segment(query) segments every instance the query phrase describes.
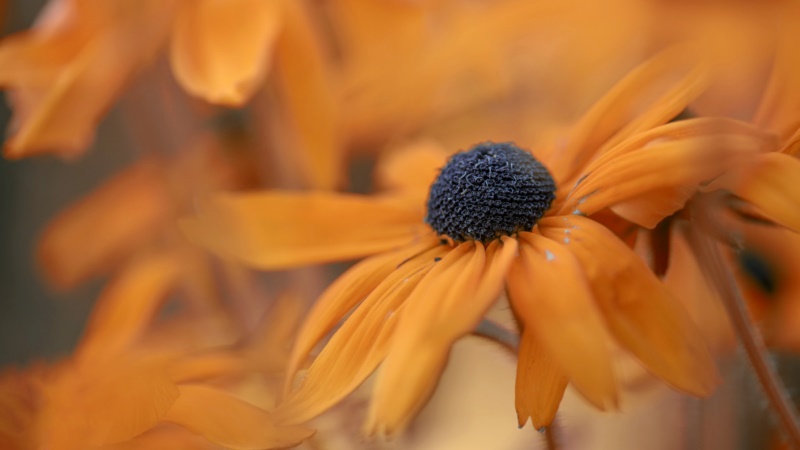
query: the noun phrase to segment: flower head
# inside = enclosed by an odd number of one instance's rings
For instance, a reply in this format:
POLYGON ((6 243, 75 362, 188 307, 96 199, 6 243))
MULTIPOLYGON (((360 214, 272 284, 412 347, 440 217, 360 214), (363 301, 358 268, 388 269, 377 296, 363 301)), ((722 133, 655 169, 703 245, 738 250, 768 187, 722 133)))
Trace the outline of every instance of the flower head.
POLYGON ((714 363, 696 326, 642 260, 610 230, 590 216, 617 206, 636 223, 651 224, 676 211, 700 183, 756 150, 761 141, 729 123, 700 119, 668 124, 702 88, 702 71, 687 62, 681 52, 667 51, 636 69, 583 117, 563 145, 546 146, 529 153, 512 144, 483 143, 444 162, 444 152, 439 152, 439 173, 421 162, 437 160, 429 156, 397 165, 415 170, 405 180, 427 180, 429 190, 409 185, 392 193, 370 197, 322 192, 300 193, 272 192, 214 197, 205 204, 198 219, 184 221, 184 230, 194 239, 224 255, 235 257, 260 268, 273 269, 373 255, 351 268, 327 289, 310 313, 297 340, 289 366, 288 396, 277 412, 288 422, 301 422, 319 414, 351 392, 380 365, 367 427, 368 432, 394 434, 407 424, 432 393, 454 342, 474 330, 505 287, 521 329, 516 397, 520 426, 530 417, 537 428, 551 423, 568 382, 599 409, 614 409, 619 399, 610 350, 613 341, 636 357, 648 370, 675 388, 696 395, 709 395, 718 381, 714 363), (342 319, 346 319, 315 359, 296 390, 291 381, 311 351, 342 319), (661 85, 655 96, 636 96, 642 89, 652 93, 652 85, 661 85))

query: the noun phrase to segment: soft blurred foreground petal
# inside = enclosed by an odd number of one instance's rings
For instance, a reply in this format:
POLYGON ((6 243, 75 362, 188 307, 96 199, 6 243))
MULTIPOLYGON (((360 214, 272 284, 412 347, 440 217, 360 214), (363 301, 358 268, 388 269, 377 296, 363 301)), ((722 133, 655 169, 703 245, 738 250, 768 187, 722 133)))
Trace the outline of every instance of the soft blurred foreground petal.
POLYGON ((533 427, 538 430, 548 426, 552 423, 559 406, 568 383, 567 378, 556 361, 533 335, 530 331, 522 331, 517 367, 515 405, 517 413, 519 426, 523 427, 530 417, 533 427))
POLYGON ((176 78, 187 91, 213 103, 238 106, 246 102, 259 87, 267 73, 271 60, 272 46, 280 30, 281 14, 279 2, 274 0, 198 0, 183 4, 173 29, 171 45, 171 63, 176 78))
POLYGON ((611 333, 623 347, 632 353, 653 373, 677 389, 699 396, 709 395, 719 382, 719 376, 713 359, 697 327, 683 308, 669 293, 666 288, 650 271, 642 260, 606 228, 590 219, 578 216, 545 218, 539 222, 540 231, 544 236, 560 242, 580 260, 611 333))
POLYGON ((246 264, 267 270, 283 269, 357 258, 400 247, 417 240, 425 230, 419 206, 397 198, 373 198, 327 192, 269 192, 214 196, 202 205, 198 218, 186 219, 181 223, 184 231, 192 240, 223 256, 240 259, 246 264))
POLYGON ((609 336, 579 262, 567 249, 541 236, 531 233, 521 233, 520 254, 510 272, 508 280, 509 298, 517 314, 523 322, 524 331, 541 344, 557 363, 573 385, 592 403, 602 410, 612 410, 618 408, 618 395, 608 347, 609 336))
POLYGON ((45 386, 45 401, 37 424, 44 448, 61 449, 80 449, 125 441, 155 426, 172 406, 179 396, 178 388, 170 381, 165 369, 165 359, 158 357, 139 357, 133 356, 106 361, 96 366, 86 365, 69 365, 62 368, 63 372, 53 383, 45 386))
POLYGON ((255 450, 294 447, 314 434, 313 430, 297 426, 277 426, 272 418, 266 411, 242 401, 223 391, 204 386, 180 385, 180 396, 167 413, 164 420, 181 425, 215 443, 230 449, 243 450, 255 450))

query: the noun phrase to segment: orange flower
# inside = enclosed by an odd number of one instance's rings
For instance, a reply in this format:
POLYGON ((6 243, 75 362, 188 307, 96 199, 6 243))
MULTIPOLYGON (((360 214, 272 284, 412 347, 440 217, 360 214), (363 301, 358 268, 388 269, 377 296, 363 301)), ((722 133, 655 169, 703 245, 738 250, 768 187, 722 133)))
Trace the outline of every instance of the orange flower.
POLYGON ((166 297, 181 280, 183 258, 166 254, 142 258, 131 264, 106 289, 99 300, 86 331, 74 355, 56 365, 35 367, 22 372, 6 372, 0 379, 4 400, 0 405, 3 426, 0 430, 0 440, 10 449, 39 448, 71 450, 90 448, 152 448, 154 444, 181 443, 180 448, 191 443, 200 448, 211 448, 210 442, 229 448, 243 449, 262 448, 284 448, 298 444, 314 432, 305 428, 278 426, 267 412, 242 400, 208 381, 223 375, 237 375, 252 368, 233 350, 194 344, 190 347, 166 340, 149 343, 143 338, 166 297))
MULTIPOLYGON (((187 91, 210 102, 239 107, 247 102, 261 85, 270 70, 273 48, 277 49, 278 74, 295 76, 300 68, 316 70, 313 74, 286 83, 306 88, 302 95, 319 93, 319 105, 304 113, 318 119, 331 111, 322 88, 324 77, 320 51, 301 7, 279 0, 145 0, 108 2, 87 0, 52 0, 34 28, 7 38, 0 43, 0 85, 10 90, 9 95, 15 114, 12 126, 13 135, 6 143, 5 156, 15 158, 51 152, 74 157, 85 150, 101 117, 132 78, 149 65, 167 45, 174 76, 187 91)), ((315 144, 333 146, 333 137, 321 133, 315 144)), ((292 97, 286 101, 292 106, 298 100, 292 97)), ((293 110, 293 119, 299 114, 293 110)))
POLYGON ((655 223, 677 210, 699 184, 746 157, 762 145, 761 137, 751 129, 725 120, 698 119, 664 125, 702 91, 703 71, 688 61, 681 49, 671 49, 637 68, 586 114, 563 142, 529 154, 510 144, 485 143, 451 157, 430 189, 426 215, 422 206, 437 166, 423 165, 422 158, 397 165, 415 170, 410 175, 395 174, 388 183, 397 189, 373 198, 323 192, 270 192, 214 197, 203 205, 198 218, 183 222, 188 235, 219 253, 264 269, 278 269, 368 256, 333 283, 312 310, 298 338, 290 365, 290 381, 316 344, 355 307, 312 364, 298 389, 290 392, 279 412, 287 422, 302 422, 321 413, 356 388, 381 364, 367 426, 369 433, 394 433, 402 429, 431 394, 454 342, 474 329, 505 286, 522 328, 517 384, 517 410, 521 426, 531 417, 535 428, 551 423, 568 381, 599 409, 616 408, 617 389, 609 351, 610 337, 671 386, 694 395, 709 395, 718 380, 715 366, 699 333, 687 315, 637 255, 604 226, 587 217, 613 206, 639 224, 655 223))

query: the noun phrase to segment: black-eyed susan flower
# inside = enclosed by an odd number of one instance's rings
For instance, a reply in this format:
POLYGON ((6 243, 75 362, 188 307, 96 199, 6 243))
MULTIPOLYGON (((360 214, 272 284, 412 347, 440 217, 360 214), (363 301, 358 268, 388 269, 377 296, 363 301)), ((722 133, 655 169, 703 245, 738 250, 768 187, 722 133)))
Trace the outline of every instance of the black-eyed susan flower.
POLYGON ((676 389, 698 396, 710 394, 718 380, 714 363, 694 323, 637 255, 591 215, 613 207, 637 223, 654 223, 678 209, 698 184, 754 151, 760 143, 749 128, 722 121, 701 119, 665 124, 702 91, 702 73, 682 52, 667 51, 637 68, 589 111, 562 142, 529 152, 512 143, 481 143, 448 159, 417 148, 413 160, 400 161, 395 167, 412 170, 403 174, 388 169, 390 192, 370 197, 326 192, 268 192, 214 197, 202 205, 199 218, 183 222, 186 233, 219 253, 264 269, 278 269, 368 256, 335 281, 312 309, 296 342, 289 368, 288 395, 278 412, 286 422, 302 422, 321 413, 360 385, 380 365, 366 431, 390 435, 402 429, 431 395, 454 342, 472 331, 505 288, 521 329, 515 405, 521 426, 530 418, 536 428, 550 425, 568 382, 599 409, 615 409, 619 399, 609 348, 611 339, 636 357, 648 370, 676 389), (291 381, 311 351, 342 319, 346 319, 312 363, 299 387, 294 390, 291 381))

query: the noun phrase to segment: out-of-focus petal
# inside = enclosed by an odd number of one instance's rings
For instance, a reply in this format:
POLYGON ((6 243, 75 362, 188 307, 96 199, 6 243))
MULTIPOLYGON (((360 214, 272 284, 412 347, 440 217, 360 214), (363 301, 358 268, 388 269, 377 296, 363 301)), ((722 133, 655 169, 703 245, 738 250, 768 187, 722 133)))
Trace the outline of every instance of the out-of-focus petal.
POLYGON ((792 156, 775 152, 761 155, 751 164, 741 169, 738 174, 740 178, 734 181, 730 187, 734 193, 757 207, 772 219, 795 230, 800 232, 800 185, 797 180, 800 175, 800 160, 792 156))
POLYGON ((699 329, 705 339, 713 349, 730 349, 736 342, 736 338, 724 307, 719 296, 708 283, 681 229, 674 227, 670 241, 670 263, 664 278, 664 282, 676 299, 680 300, 695 323, 699 325, 699 329))
POLYGON ((290 423, 302 423, 320 414, 357 388, 375 369, 380 362, 386 357, 400 313, 406 306, 409 295, 422 279, 434 267, 435 259, 443 257, 449 248, 440 247, 429 250, 401 265, 384 279, 365 299, 334 335, 314 361, 299 388, 288 395, 275 413, 284 421, 290 423), (345 359, 340 355, 354 355, 345 359))
MULTIPOLYGON (((42 153, 55 153, 72 157, 83 152, 92 140, 94 129, 119 92, 135 73, 151 60, 166 38, 176 8, 173 2, 146 0, 137 3, 135 7, 115 3, 101 4, 79 1, 72 2, 68 18, 58 22, 57 29, 34 30, 30 38, 44 40, 43 47, 53 43, 58 52, 28 57, 21 60, 0 61, 0 71, 8 66, 10 73, 0 73, 0 84, 9 89, 10 100, 15 113, 11 128, 13 134, 6 142, 4 151, 7 158, 19 158, 42 153), (71 44, 67 46, 57 43, 62 40, 71 44), (31 72, 37 75, 33 77, 25 76, 31 72)), ((14 52, 0 52, 0 56, 12 57, 14 52)))
POLYGON ((461 243, 441 261, 420 283, 408 299, 394 335, 389 353, 378 375, 373 401, 365 427, 367 434, 393 435, 404 429, 415 414, 429 398, 447 361, 451 346, 459 338, 473 330, 500 293, 505 276, 517 250, 516 239, 496 240, 485 249, 481 243, 461 243))
POLYGON ((107 270, 121 259, 147 243, 155 233, 172 219, 172 206, 159 170, 152 161, 144 161, 122 171, 78 203, 59 214, 44 231, 37 250, 37 258, 49 280, 58 287, 70 288, 92 276, 107 270))
POLYGON ((230 394, 210 387, 189 385, 180 385, 180 396, 164 417, 164 420, 181 425, 213 442, 226 448, 241 450, 252 450, 285 448, 297 445, 314 434, 313 430, 297 426, 278 426, 270 415, 266 411, 238 399, 230 394))
POLYGON ((125 441, 149 429, 161 420, 179 396, 178 388, 171 382, 164 369, 165 359, 156 357, 138 357, 134 354, 132 358, 119 358, 96 365, 67 366, 62 368, 61 376, 45 387, 44 403, 37 424, 44 448, 78 449, 125 441))
POLYGON ((259 87, 268 72, 272 54, 272 46, 281 28, 281 10, 278 0, 196 0, 182 4, 172 31, 171 50, 172 69, 177 79, 187 91, 213 103, 238 106, 246 102, 259 87))
POLYGON ((688 104, 701 93, 706 83, 706 69, 692 52, 681 46, 668 49, 647 61, 632 71, 613 88, 586 113, 570 133, 568 141, 561 151, 553 153, 551 161, 544 161, 559 182, 566 181, 578 175, 579 170, 595 156, 600 155, 620 142, 638 133, 666 123, 681 112, 688 104))
POLYGON ((429 139, 408 144, 400 148, 396 149, 381 157, 376 168, 376 181, 378 188, 386 190, 409 191, 421 192, 423 202, 439 171, 446 162, 447 157, 449 153, 436 142, 429 139))
POLYGON ((602 410, 616 409, 618 404, 618 395, 608 346, 610 342, 608 334, 580 264, 576 258, 564 247, 544 237, 531 233, 521 233, 520 254, 509 273, 508 282, 509 298, 518 316, 522 321, 525 332, 531 334, 536 342, 541 344, 557 363, 573 385, 593 404, 602 410))
POLYGON ((296 338, 288 364, 286 391, 290 386, 295 375, 315 345, 355 306, 365 298, 405 261, 423 253, 438 244, 439 239, 432 235, 417 244, 390 253, 374 256, 358 263, 348 270, 329 286, 313 306, 296 338))
POLYGON ((287 157, 296 158, 304 170, 302 174, 308 186, 321 189, 330 189, 338 186, 341 182, 343 158, 343 144, 339 124, 340 117, 339 106, 332 90, 328 57, 325 53, 326 43, 314 26, 308 8, 303 2, 291 1, 282 1, 284 24, 283 30, 276 40, 274 74, 286 123, 280 124, 281 132, 292 131, 280 151, 294 153, 287 157))
POLYGON ((687 313, 637 255, 620 241, 606 228, 590 219, 578 216, 563 216, 542 219, 538 224, 542 235, 561 243, 572 252, 582 264, 600 308, 613 335, 622 346, 633 354, 653 373, 677 389, 699 396, 709 395, 718 384, 719 376, 713 359, 701 334, 687 313))
POLYGON ((76 351, 76 357, 95 362, 125 351, 148 325, 167 294, 175 285, 180 273, 181 261, 176 255, 166 254, 157 254, 134 261, 112 280, 101 295, 95 306, 86 329, 76 351))
POLYGON ((517 367, 515 405, 517 413, 519 426, 523 427, 530 417, 533 426, 538 430, 548 426, 552 423, 561 401, 568 382, 560 366, 544 347, 534 336, 532 332, 523 330, 521 336, 517 367))
POLYGON ((203 204, 198 217, 182 221, 182 229, 194 241, 223 256, 236 258, 249 265, 268 270, 280 269, 352 259, 393 249, 417 241, 427 230, 422 221, 421 205, 411 205, 407 200, 396 198, 373 198, 328 192, 295 192, 269 191, 269 192, 213 196, 203 204))

